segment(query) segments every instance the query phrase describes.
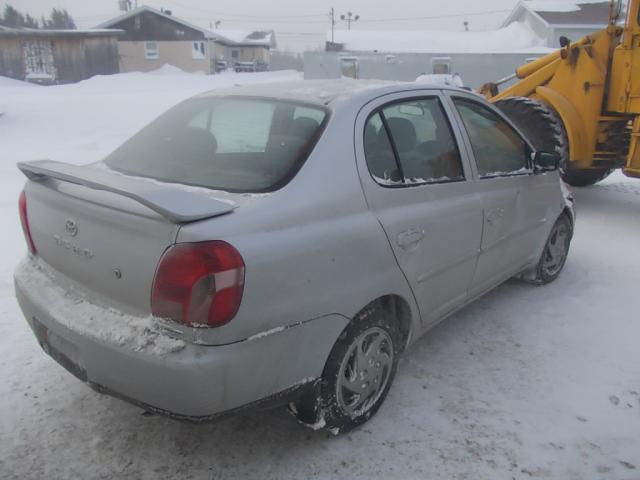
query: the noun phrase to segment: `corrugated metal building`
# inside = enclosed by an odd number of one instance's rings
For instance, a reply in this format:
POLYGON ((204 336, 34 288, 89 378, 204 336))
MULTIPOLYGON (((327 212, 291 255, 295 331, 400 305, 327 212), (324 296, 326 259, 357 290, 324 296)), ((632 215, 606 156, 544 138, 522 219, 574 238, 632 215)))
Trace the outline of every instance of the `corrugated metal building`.
POLYGON ((97 29, 81 30, 47 30, 4 27, 0 25, 0 75, 20 80, 25 80, 45 84, 72 83, 98 75, 114 74, 119 72, 117 36, 123 32, 116 30, 97 29))

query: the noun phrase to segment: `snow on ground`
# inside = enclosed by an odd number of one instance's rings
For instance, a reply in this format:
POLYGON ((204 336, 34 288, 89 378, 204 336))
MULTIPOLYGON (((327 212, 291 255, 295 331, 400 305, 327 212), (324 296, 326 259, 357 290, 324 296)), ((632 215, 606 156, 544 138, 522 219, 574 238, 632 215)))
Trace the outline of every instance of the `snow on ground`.
POLYGON ((38 347, 14 300, 11 273, 25 250, 17 216, 17 198, 23 182, 14 162, 44 157, 81 163, 98 159, 150 119, 180 99, 223 84, 289 79, 296 73, 245 74, 213 77, 171 73, 163 75, 131 74, 97 78, 78 84, 58 87, 0 86, 0 96, 8 113, 0 118, 0 205, 5 227, 0 265, 0 477, 4 479, 176 479, 400 478, 405 479, 597 479, 634 480, 640 479, 640 367, 638 296, 640 261, 636 246, 640 237, 640 182, 616 174, 597 186, 575 190, 579 212, 574 243, 565 271, 554 284, 538 288, 512 280, 441 324, 404 354, 393 389, 378 415, 362 428, 341 437, 302 428, 283 410, 249 412, 212 424, 192 425, 143 414, 138 408, 91 391, 50 359, 38 347))

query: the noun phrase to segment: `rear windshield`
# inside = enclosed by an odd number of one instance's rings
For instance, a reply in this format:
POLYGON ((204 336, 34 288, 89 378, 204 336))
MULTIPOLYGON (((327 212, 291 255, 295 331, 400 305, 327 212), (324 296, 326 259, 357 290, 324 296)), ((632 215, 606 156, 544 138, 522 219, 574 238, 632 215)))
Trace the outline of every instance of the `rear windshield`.
POLYGON ((266 192, 280 188, 293 177, 309 154, 320 134, 327 118, 327 111, 320 106, 272 99, 241 97, 209 97, 191 99, 179 104, 159 117, 131 138, 106 158, 105 162, 110 168, 133 175, 233 192, 266 192))

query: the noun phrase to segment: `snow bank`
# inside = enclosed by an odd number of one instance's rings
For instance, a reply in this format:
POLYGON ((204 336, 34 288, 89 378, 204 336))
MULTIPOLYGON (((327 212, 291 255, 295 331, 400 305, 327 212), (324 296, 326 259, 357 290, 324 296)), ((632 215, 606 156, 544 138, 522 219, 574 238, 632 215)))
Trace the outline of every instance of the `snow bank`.
MULTIPOLYGON (((156 70, 153 70, 146 73, 153 75, 184 75, 188 73, 178 67, 170 64, 164 64, 156 70)), ((204 75, 204 72, 194 72, 188 74, 192 75, 204 75)))
POLYGON ((32 87, 37 87, 38 85, 33 84, 26 82, 3 76, 0 76, 0 89, 7 87, 18 87, 16 88, 25 87, 29 88, 32 87))
MULTIPOLYGON (((335 43, 344 44, 344 50, 355 51, 370 51, 404 53, 507 53, 534 52, 545 53, 553 50, 544 46, 545 40, 537 36, 529 27, 522 23, 516 22, 498 30, 488 31, 454 32, 438 31, 385 31, 341 30, 335 31, 335 43)), ((330 32, 326 38, 330 40, 330 32)))

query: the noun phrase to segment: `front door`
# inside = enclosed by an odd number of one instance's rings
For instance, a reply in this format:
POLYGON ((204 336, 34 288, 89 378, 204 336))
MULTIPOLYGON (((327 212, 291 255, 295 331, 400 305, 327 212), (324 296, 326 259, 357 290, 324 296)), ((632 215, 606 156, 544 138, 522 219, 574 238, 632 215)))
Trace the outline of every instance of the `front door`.
POLYGON ((470 97, 453 95, 452 100, 461 122, 466 131, 470 149, 474 159, 478 178, 478 191, 482 198, 484 212, 481 252, 469 294, 475 296, 519 272, 530 259, 541 231, 539 227, 545 216, 538 207, 542 202, 534 202, 532 184, 535 179, 530 160, 531 148, 515 129, 491 108, 470 97))
POLYGON ((411 286, 419 306, 423 323, 431 324, 464 303, 473 274, 480 245, 482 225, 482 204, 475 190, 467 158, 459 150, 460 131, 451 124, 438 92, 431 91, 423 96, 396 94, 383 97, 368 105, 360 114, 356 123, 356 150, 360 158, 358 164, 368 204, 382 226, 399 265, 411 286))

